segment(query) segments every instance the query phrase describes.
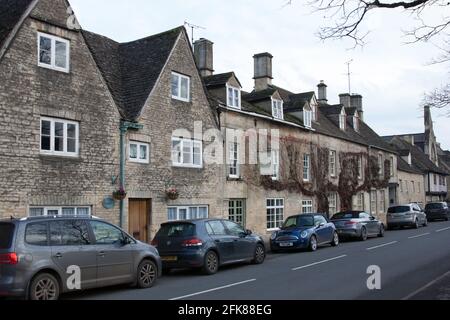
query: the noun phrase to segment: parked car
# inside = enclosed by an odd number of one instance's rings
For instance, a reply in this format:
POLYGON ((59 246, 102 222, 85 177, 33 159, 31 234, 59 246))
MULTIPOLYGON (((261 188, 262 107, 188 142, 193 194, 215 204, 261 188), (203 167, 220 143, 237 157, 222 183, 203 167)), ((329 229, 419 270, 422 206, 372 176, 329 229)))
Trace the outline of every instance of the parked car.
POLYGON ((0 220, 0 296, 23 297, 33 300, 57 300, 61 293, 70 292, 72 288, 71 276, 76 268, 81 271, 80 278, 80 290, 130 283, 135 285, 139 288, 151 288, 161 274, 161 261, 157 250, 152 246, 139 242, 119 228, 109 223, 96 218, 88 217, 47 217, 39 217, 18 219, 0 220))
POLYGON ((357 238, 364 242, 369 237, 383 237, 385 232, 384 224, 373 216, 363 211, 347 211, 345 212, 341 212, 334 215, 331 220, 335 225, 338 233, 341 238, 357 238))
POLYGON ((448 204, 445 202, 438 202, 436 203, 428 203, 425 208, 425 211, 428 221, 442 220, 449 221, 450 217, 450 210, 448 204))
POLYGON ((184 268, 201 268, 205 274, 210 275, 217 273, 219 269, 223 265, 246 262, 251 262, 255 264, 262 264, 266 256, 266 251, 263 239, 249 230, 246 230, 238 224, 231 221, 218 219, 198 219, 200 220, 178 221, 170 222, 163 224, 151 243, 158 248, 163 264, 163 268, 166 273, 173 269, 184 268))
POLYGON ((389 229, 408 226, 409 227, 413 227, 417 229, 421 226, 427 226, 428 222, 427 217, 422 209, 416 204, 406 204, 408 205, 393 206, 388 209, 387 220, 388 227, 389 229))
POLYGON ((271 237, 271 249, 273 252, 277 252, 288 249, 308 249, 311 251, 316 251, 320 245, 330 244, 333 246, 339 246, 339 237, 334 224, 330 222, 321 214, 302 214, 290 217, 289 217, 279 231, 274 232, 271 237))

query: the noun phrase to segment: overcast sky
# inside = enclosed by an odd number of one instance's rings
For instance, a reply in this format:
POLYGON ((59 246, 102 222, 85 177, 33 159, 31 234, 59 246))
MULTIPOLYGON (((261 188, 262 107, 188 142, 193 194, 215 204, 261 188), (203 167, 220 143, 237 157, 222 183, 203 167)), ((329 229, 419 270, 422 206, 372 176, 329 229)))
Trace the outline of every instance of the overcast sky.
MULTIPOLYGON (((304 6, 305 1, 297 0, 293 5, 285 6, 286 0, 129 0, 70 0, 77 17, 84 29, 104 35, 121 42, 134 40, 182 25, 186 21, 206 28, 195 31, 195 39, 203 37, 215 42, 215 73, 235 71, 245 90, 253 90, 253 54, 267 51, 273 54, 274 84, 296 92, 314 91, 320 80, 324 80, 329 88, 329 99, 331 103, 339 103, 338 94, 348 92, 346 61, 352 60, 352 92, 364 95, 365 120, 381 135, 423 132, 423 111, 420 107, 424 94, 449 81, 448 65, 429 65, 430 60, 439 55, 439 50, 432 44, 405 45, 405 39, 402 32, 413 24, 414 20, 400 10, 372 13, 364 26, 372 31, 364 48, 350 49, 353 43, 341 40, 322 42, 315 35, 324 21, 323 15, 312 13, 311 8, 304 6)), ((450 150, 450 128, 447 124, 449 120, 442 110, 432 110, 436 134, 443 147, 450 150)), ((438 18, 444 13, 436 12, 427 18, 438 18)))

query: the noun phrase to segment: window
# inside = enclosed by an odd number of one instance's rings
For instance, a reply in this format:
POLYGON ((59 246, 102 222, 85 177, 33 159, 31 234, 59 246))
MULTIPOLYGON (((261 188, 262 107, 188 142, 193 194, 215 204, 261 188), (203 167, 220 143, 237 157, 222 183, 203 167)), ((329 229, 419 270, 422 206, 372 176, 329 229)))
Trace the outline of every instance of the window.
POLYGON ((267 206, 267 228, 268 230, 272 230, 280 228, 283 224, 284 216, 284 199, 267 199, 266 204, 267 202, 266 208, 267 206))
POLYGON ((345 130, 346 128, 346 114, 344 109, 342 109, 342 111, 339 117, 339 125, 341 130, 345 130))
POLYGON ((302 213, 304 214, 308 214, 313 213, 313 201, 311 200, 303 200, 302 203, 302 213))
POLYGON ((28 244, 38 246, 47 246, 48 244, 48 230, 47 223, 36 223, 34 224, 29 224, 26 229, 25 234, 25 242, 28 244))
POLYGON ((308 110, 305 109, 303 112, 304 121, 304 125, 305 127, 310 128, 312 127, 312 111, 308 110))
POLYGON ((0 223, 0 250, 3 249, 9 249, 11 246, 13 241, 14 235, 15 225, 12 223, 0 223))
POLYGON ((317 121, 318 117, 317 116, 317 110, 318 106, 316 104, 312 104, 311 107, 312 117, 312 121, 317 121))
POLYGON ((241 109, 241 93, 240 89, 233 87, 227 85, 227 106, 230 107, 238 109, 241 109))
POLYGON ((91 216, 91 207, 74 207, 68 206, 66 207, 31 207, 29 210, 29 217, 42 216, 91 216))
POLYGON ((359 118, 356 116, 354 116, 353 119, 353 126, 355 131, 358 132, 359 132, 359 118))
POLYGON ((380 190, 379 209, 380 213, 384 213, 386 210, 386 199, 385 201, 386 194, 384 190, 380 190))
POLYGON ((70 50, 70 42, 64 39, 50 35, 41 33, 38 33, 38 66, 51 69, 68 73, 69 72, 70 50))
POLYGON ((320 226, 321 224, 325 225, 327 224, 327 220, 322 216, 317 215, 317 216, 314 217, 314 222, 315 226, 320 226))
POLYGON ((357 195, 357 209, 360 210, 365 210, 365 197, 364 192, 363 194, 362 192, 357 195))
POLYGON ((229 161, 230 161, 228 166, 229 170, 228 174, 230 178, 239 178, 240 174, 239 157, 239 144, 235 142, 230 142, 229 145, 229 161))
POLYGON ((363 163, 362 156, 358 156, 357 162, 358 170, 358 178, 359 180, 363 179, 363 163))
POLYGON ((270 175, 274 181, 279 180, 280 176, 280 152, 277 150, 268 151, 269 154, 270 152, 270 163, 261 163, 261 175, 270 175))
POLYGON ((246 201, 243 199, 233 199, 229 201, 229 220, 230 220, 239 224, 243 226, 245 226, 246 222, 246 214, 245 216, 246 210, 246 201))
POLYGON ((309 154, 305 154, 303 160, 303 180, 306 181, 310 181, 310 156, 309 154))
POLYGON ((332 215, 336 214, 338 210, 337 209, 337 193, 333 193, 328 196, 329 207, 329 214, 332 215))
POLYGON ((217 236, 225 235, 227 234, 226 229, 224 225, 221 221, 211 221, 207 223, 207 229, 209 234, 212 235, 219 235, 217 236))
POLYGON ((330 176, 332 177, 336 177, 336 151, 330 151, 329 160, 329 168, 330 176))
POLYGON ((371 194, 371 212, 374 216, 377 212, 377 193, 376 191, 372 191, 371 194))
POLYGON ((383 174, 383 155, 381 154, 379 154, 378 157, 379 174, 379 176, 382 176, 383 174))
POLYGON ((390 177, 393 177, 395 172, 394 171, 394 162, 395 164, 394 158, 392 155, 390 158, 390 177))
POLYGON ((284 101, 273 99, 272 100, 272 114, 274 118, 282 120, 284 119, 283 102, 284 101))
POLYGON ((230 235, 239 237, 246 233, 244 229, 240 225, 235 223, 231 221, 225 221, 223 222, 226 228, 227 228, 230 235))
POLYGON ((171 88, 172 98, 178 100, 184 101, 185 102, 189 102, 190 100, 190 77, 186 76, 176 73, 172 72, 171 83, 171 88))
POLYGON ((71 221, 56 221, 50 222, 50 242, 52 246, 72 246, 89 245, 90 243, 89 234, 88 229, 84 221, 78 221, 75 220, 71 221))
POLYGON ((203 165, 203 150, 202 143, 203 142, 189 139, 176 138, 172 138, 172 160, 174 166, 188 167, 201 168, 203 165))
POLYGON ((129 146, 129 158, 130 162, 135 162, 139 163, 148 164, 149 162, 149 148, 150 150, 149 144, 132 141, 130 141, 129 146))
POLYGON ((168 220, 171 221, 189 220, 200 219, 208 218, 208 207, 206 206, 179 206, 175 207, 169 207, 168 210, 168 220))
POLYGON ((62 156, 77 157, 79 154, 79 125, 77 122, 41 117, 41 154, 62 156))
POLYGON ((91 221, 90 223, 95 239, 97 245, 110 245, 119 244, 124 240, 124 235, 122 231, 115 227, 106 223, 97 221, 91 221))

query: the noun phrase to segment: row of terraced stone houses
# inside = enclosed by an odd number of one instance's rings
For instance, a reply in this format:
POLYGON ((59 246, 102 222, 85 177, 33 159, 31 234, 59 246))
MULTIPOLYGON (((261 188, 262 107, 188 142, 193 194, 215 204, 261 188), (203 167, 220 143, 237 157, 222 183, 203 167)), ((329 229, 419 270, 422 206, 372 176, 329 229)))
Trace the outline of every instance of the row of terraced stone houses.
POLYGON ((82 29, 67 0, 0 0, 0 217, 48 215, 96 215, 122 226, 137 238, 148 242, 163 222, 170 220, 215 217, 232 219, 261 234, 267 235, 291 214, 320 212, 330 215, 344 209, 365 210, 384 220, 388 206, 399 203, 446 200, 448 187, 449 153, 441 149, 434 134, 430 109, 425 108, 425 133, 382 138, 365 123, 362 95, 341 94, 338 104, 328 102, 326 83, 320 82, 316 92, 296 93, 273 84, 272 56, 268 53, 254 55, 254 91, 245 93, 235 72, 214 74, 213 43, 202 38, 192 47, 183 27, 127 43, 121 43, 82 29))

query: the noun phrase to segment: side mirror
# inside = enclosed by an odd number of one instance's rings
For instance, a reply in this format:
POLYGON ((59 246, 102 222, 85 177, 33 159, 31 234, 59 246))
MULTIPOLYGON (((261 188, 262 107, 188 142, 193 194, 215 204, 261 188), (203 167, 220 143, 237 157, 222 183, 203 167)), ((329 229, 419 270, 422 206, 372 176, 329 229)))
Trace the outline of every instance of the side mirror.
POLYGON ((122 240, 121 241, 122 246, 124 246, 128 245, 132 243, 130 238, 128 236, 124 236, 122 240))
POLYGON ((249 236, 253 234, 253 232, 251 230, 247 229, 246 232, 246 236, 249 236))
POLYGON ((370 219, 371 221, 375 221, 377 219, 373 216, 371 216, 370 219))
POLYGON ((320 223, 317 227, 317 228, 321 228, 325 226, 325 223, 320 223))

